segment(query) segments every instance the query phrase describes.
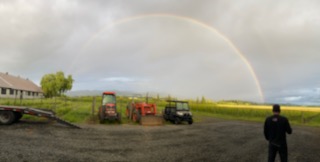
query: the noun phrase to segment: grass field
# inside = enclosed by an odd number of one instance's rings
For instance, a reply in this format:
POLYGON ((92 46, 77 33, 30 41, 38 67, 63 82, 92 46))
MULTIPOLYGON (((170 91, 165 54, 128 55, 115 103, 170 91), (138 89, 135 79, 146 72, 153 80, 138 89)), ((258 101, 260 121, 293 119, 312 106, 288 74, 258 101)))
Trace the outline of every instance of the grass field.
MULTIPOLYGON (((66 97, 47 99, 26 99, 21 102, 13 99, 0 99, 0 105, 9 105, 24 106, 54 110, 58 116, 67 121, 77 123, 98 123, 97 112, 101 102, 101 97, 95 97, 89 96, 91 97, 66 97), (94 98, 95 98, 94 115, 92 112, 93 103, 94 98)), ((264 122, 266 117, 272 114, 271 109, 271 105, 260 105, 238 104, 225 103, 221 104, 217 103, 197 103, 190 100, 190 105, 194 118, 195 122, 201 121, 206 117, 212 117, 237 120, 264 122)), ((292 124, 312 126, 320 126, 320 107, 292 106, 282 106, 282 114, 288 118, 292 124)), ((117 106, 122 114, 122 122, 126 123, 130 122, 125 118, 125 110, 127 103, 132 100, 127 97, 117 96, 117 106)), ((160 115, 165 106, 166 102, 162 100, 150 99, 149 102, 157 103, 157 111, 160 115)), ((39 118, 26 115, 22 118, 29 119, 39 120, 39 118)))

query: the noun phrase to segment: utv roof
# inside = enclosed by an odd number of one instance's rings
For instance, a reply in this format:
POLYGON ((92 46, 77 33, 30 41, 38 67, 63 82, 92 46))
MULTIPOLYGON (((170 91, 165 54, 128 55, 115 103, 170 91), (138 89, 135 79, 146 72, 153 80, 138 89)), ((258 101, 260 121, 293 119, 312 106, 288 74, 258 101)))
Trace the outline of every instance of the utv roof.
POLYGON ((168 102, 177 102, 184 103, 188 103, 188 101, 174 100, 165 100, 168 102))

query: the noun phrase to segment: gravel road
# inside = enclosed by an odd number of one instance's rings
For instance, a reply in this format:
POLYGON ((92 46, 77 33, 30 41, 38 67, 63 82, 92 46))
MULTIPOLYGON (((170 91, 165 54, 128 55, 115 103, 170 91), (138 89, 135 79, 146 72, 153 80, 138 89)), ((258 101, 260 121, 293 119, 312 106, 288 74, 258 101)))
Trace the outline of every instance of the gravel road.
MULTIPOLYGON (((150 127, 135 125, 80 125, 84 129, 75 129, 63 126, 55 123, 26 121, 25 120, 9 126, 0 126, 0 161, 5 162, 26 161, 30 162, 37 161, 59 161, 64 162, 73 161, 77 162, 104 161, 192 161, 231 162, 237 161, 252 162, 267 161, 267 143, 264 139, 262 132, 262 124, 260 123, 237 121, 230 121, 218 119, 207 119, 206 121, 189 125, 185 124, 179 125, 170 125, 150 127)), ((294 162, 313 162, 320 161, 320 128, 316 128, 293 126, 293 134, 288 137, 289 157, 289 161, 294 162)))

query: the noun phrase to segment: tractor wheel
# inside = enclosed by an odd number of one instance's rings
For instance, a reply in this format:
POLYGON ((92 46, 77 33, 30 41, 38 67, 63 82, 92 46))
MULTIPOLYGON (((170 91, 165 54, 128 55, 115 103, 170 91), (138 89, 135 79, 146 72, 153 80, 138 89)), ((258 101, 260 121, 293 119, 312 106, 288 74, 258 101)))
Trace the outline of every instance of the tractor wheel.
POLYGON ((103 107, 100 112, 100 109, 99 112, 99 116, 100 124, 104 123, 104 121, 105 113, 104 115, 105 110, 103 107))
POLYGON ((12 123, 12 121, 13 123, 15 119, 15 115, 14 112, 10 111, 0 111, 0 124, 8 125, 12 123))
POLYGON ((180 124, 181 122, 182 121, 178 118, 177 117, 174 121, 175 124, 180 124))
POLYGON ((118 113, 117 116, 117 120, 120 124, 122 120, 122 117, 120 113, 118 113))
POLYGON ((103 124, 104 122, 104 118, 103 114, 99 113, 99 118, 100 124, 103 124))
POLYGON ((138 119, 137 114, 138 113, 134 113, 132 118, 133 122, 137 122, 137 117, 138 119))
POLYGON ((134 122, 138 122, 139 123, 141 118, 141 114, 140 116, 139 112, 134 112, 133 115, 133 120, 134 122))
POLYGON ((128 106, 126 109, 126 116, 129 120, 130 116, 130 112, 128 106))
POLYGON ((103 123, 104 119, 104 118, 103 114, 99 113, 99 119, 100 123, 103 123))
POLYGON ((141 114, 140 109, 137 113, 137 122, 140 123, 141 119, 141 114))

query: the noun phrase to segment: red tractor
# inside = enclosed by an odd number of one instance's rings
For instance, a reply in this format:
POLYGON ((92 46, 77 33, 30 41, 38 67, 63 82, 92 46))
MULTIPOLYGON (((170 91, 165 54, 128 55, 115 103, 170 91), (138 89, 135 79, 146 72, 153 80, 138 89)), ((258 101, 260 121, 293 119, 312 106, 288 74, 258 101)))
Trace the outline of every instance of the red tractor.
POLYGON ((155 115, 157 114, 156 109, 156 104, 145 102, 137 102, 131 101, 133 102, 129 102, 126 110, 126 114, 127 118, 131 119, 132 121, 140 123, 142 125, 162 125, 163 123, 163 119, 159 116, 155 115))
POLYGON ((112 121, 117 120, 115 121, 121 122, 121 113, 117 112, 116 100, 116 96, 115 92, 103 92, 102 97, 102 103, 100 107, 99 106, 99 111, 98 115, 99 117, 100 123, 102 123, 106 120, 110 120, 112 121))

